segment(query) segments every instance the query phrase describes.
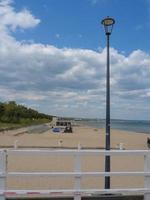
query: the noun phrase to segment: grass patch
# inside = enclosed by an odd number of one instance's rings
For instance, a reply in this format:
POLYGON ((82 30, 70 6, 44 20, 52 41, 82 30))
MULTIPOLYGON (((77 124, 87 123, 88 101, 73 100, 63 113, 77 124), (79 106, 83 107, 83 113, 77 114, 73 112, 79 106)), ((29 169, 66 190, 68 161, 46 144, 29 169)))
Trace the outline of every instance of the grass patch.
POLYGON ((11 130, 24 127, 32 125, 38 125, 50 122, 50 120, 46 119, 33 119, 35 120, 27 119, 21 119, 19 123, 12 123, 0 122, 0 131, 9 130, 11 130))

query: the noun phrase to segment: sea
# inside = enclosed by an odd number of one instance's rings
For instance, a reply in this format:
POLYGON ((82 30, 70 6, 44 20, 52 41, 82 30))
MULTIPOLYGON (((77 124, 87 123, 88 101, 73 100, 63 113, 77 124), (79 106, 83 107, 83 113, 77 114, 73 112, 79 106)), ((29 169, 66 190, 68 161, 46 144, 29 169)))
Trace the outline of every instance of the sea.
MULTIPOLYGON (((125 120, 115 119, 111 119, 111 129, 117 129, 122 130, 129 131, 137 133, 149 133, 150 135, 150 120, 125 120)), ((74 119, 78 125, 79 124, 89 126, 95 128, 105 128, 106 121, 104 120, 106 119, 74 119)), ((37 125, 29 126, 27 131, 29 132, 27 133, 42 133, 48 130, 49 130, 49 126, 48 126, 44 124, 42 125, 37 125)))
MULTIPOLYGON (((149 133, 150 135, 150 120, 126 120, 112 119, 111 122, 111 129, 116 129, 128 131, 139 133, 149 133)), ((79 119, 77 120, 76 120, 78 124, 87 125, 94 128, 105 128, 105 125, 106 123, 104 119, 79 119)))

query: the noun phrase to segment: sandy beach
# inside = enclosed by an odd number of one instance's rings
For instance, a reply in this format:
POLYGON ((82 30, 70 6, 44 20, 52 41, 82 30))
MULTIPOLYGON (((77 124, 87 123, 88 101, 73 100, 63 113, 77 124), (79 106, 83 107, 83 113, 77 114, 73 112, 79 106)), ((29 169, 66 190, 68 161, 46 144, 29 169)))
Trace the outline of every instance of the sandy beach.
MULTIPOLYGON (((20 134, 14 130, 12 131, 8 131, 4 133, 0 133, 0 148, 15 148, 13 147, 21 148, 78 148, 80 145, 81 149, 83 148, 99 148, 103 149, 105 144, 105 129, 97 129, 84 126, 74 126, 73 129, 73 133, 62 133, 60 134, 56 133, 54 134, 51 129, 43 133, 26 133, 26 131, 22 131, 20 134)), ((32 155, 25 156, 19 155, 8 155, 8 171, 24 171, 28 172, 33 171, 74 171, 74 162, 73 157, 69 156, 56 156, 38 155, 33 157, 32 155)), ((73 188, 73 184, 74 180, 73 178, 39 177, 27 177, 23 179, 20 177, 9 177, 7 180, 7 188, 12 189, 42 189, 69 188, 73 188)), ((146 141, 147 141, 148 134, 140 133, 136 133, 118 130, 111 130, 111 147, 114 149, 118 149, 120 142, 123 149, 147 149, 146 141)), ((130 156, 118 157, 111 157, 111 171, 142 171, 144 167, 144 158, 136 156, 134 158, 130 156)), ((111 177, 111 187, 113 188, 118 187, 122 188, 123 187, 143 187, 144 181, 142 177, 111 177)), ((86 156, 82 158, 82 171, 104 171, 104 157, 100 156, 86 156)), ((93 178, 82 178, 82 188, 104 188, 104 182, 103 178, 97 177, 93 178)))

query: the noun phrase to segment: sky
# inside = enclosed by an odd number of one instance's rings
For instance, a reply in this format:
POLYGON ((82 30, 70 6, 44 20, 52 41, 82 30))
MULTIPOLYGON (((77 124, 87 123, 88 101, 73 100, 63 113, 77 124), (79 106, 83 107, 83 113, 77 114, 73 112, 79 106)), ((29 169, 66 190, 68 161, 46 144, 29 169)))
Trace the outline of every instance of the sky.
POLYGON ((106 86, 106 38, 101 20, 108 16, 113 17, 116 21, 110 39, 111 96, 111 118, 116 119, 123 119, 150 120, 150 41, 149 37, 150 33, 150 0, 80 0, 0 0, 0 101, 15 101, 20 104, 30 107, 44 113, 58 116, 84 118, 105 118, 106 86))

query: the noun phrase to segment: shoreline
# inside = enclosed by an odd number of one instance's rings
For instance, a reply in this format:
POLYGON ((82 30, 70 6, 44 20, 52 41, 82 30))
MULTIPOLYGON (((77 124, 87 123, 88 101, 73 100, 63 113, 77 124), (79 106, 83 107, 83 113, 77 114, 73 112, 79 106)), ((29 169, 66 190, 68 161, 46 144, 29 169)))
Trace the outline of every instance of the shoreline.
MULTIPOLYGON (((150 120, 120 120, 112 119, 111 124, 111 129, 117 129, 117 130, 133 132, 138 133, 150 134, 150 120)), ((105 129, 105 120, 103 119, 101 120, 90 120, 84 121, 84 119, 82 123, 82 121, 77 122, 77 124, 84 126, 86 126, 99 129, 99 128, 101 129, 105 129)))
MULTIPOLYGON (((150 134, 150 130, 149 132, 143 132, 137 131, 139 132, 132 130, 117 128, 110 128, 110 132, 113 131, 119 131, 127 133, 127 132, 133 134, 146 134, 146 135, 150 134)), ((91 129, 99 130, 103 130, 105 133, 105 127, 96 127, 85 124, 78 124, 74 126, 77 127, 83 127, 91 129)))

